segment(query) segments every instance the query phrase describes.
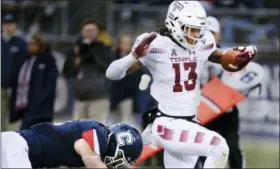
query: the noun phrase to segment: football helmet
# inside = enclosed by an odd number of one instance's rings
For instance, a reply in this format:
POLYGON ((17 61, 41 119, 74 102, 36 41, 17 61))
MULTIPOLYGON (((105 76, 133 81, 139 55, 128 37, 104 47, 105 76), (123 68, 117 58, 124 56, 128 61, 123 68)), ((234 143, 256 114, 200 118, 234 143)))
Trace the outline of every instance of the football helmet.
POLYGON ((181 45, 186 48, 190 49, 194 48, 199 40, 203 40, 206 30, 207 26, 206 25, 206 20, 207 16, 205 11, 202 5, 197 1, 173 1, 169 6, 167 14, 165 21, 165 25, 169 30, 171 34, 172 37, 181 45), (191 32, 194 30, 192 29, 199 30, 199 36, 193 37, 195 36, 191 36, 191 32), (192 39, 192 43, 191 44, 186 40, 187 38, 192 39))
POLYGON ((208 16, 207 19, 207 26, 209 31, 216 33, 220 33, 220 24, 217 18, 216 18, 212 16, 208 16))
POLYGON ((104 161, 108 168, 128 168, 131 166, 130 165, 134 164, 137 159, 141 154, 143 146, 143 143, 141 135, 136 128, 133 127, 126 123, 119 123, 110 127, 109 129, 111 133, 109 135, 109 143, 108 152, 106 157, 105 155, 104 161))

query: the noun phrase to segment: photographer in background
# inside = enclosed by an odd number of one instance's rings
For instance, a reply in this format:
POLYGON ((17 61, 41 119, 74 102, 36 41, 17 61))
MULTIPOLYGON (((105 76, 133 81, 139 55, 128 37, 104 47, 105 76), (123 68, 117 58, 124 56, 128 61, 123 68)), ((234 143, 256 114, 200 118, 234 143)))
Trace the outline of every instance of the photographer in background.
POLYGON ((113 53, 111 48, 102 43, 97 37, 99 32, 99 28, 97 23, 93 20, 87 20, 83 22, 81 30, 81 38, 78 39, 73 49, 69 53, 64 66, 63 73, 68 79, 69 77, 72 84, 75 98, 74 113, 74 119, 93 118, 98 121, 104 122, 106 117, 107 117, 109 105, 108 96, 109 86, 105 76, 105 72, 107 68, 113 59, 113 53))

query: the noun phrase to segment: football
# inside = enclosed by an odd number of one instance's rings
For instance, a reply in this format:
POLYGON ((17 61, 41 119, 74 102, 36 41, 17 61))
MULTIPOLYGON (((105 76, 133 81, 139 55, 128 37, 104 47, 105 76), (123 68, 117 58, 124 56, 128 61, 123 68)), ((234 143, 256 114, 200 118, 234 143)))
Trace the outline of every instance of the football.
POLYGON ((230 49, 229 49, 225 51, 221 58, 221 64, 224 69, 230 72, 234 72, 239 71, 239 69, 237 65, 236 67, 237 63, 236 57, 240 52, 241 54, 241 51, 230 49))

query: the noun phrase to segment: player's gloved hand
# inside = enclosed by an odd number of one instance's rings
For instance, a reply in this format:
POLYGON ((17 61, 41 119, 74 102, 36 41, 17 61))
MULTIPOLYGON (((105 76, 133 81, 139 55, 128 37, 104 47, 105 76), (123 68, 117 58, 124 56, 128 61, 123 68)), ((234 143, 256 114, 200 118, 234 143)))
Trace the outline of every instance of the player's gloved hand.
POLYGON ((241 52, 241 53, 237 55, 236 59, 237 61, 237 65, 239 69, 243 69, 251 60, 253 60, 256 55, 257 51, 257 49, 255 45, 249 45, 251 46, 243 47, 239 46, 239 47, 234 48, 234 50, 237 50, 241 52))
POLYGON ((152 33, 143 39, 142 40, 134 50, 132 53, 132 54, 135 58, 139 58, 145 56, 148 52, 149 45, 150 45, 153 40, 157 37, 157 34, 156 33, 152 33))

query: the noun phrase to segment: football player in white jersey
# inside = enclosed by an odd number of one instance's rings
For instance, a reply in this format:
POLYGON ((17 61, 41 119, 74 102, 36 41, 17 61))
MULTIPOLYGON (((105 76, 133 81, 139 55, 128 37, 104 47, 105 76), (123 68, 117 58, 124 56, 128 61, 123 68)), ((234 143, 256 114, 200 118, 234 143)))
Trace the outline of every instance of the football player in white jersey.
POLYGON ((254 57, 257 51, 252 47, 244 48, 244 50, 238 54, 232 51, 225 52, 216 48, 215 40, 211 32, 207 31, 206 22, 206 13, 201 4, 197 1, 173 1, 169 6, 165 22, 165 26, 157 33, 145 33, 139 36, 136 41, 130 54, 122 58, 111 63, 106 72, 107 79, 116 80, 123 78, 127 74, 136 71, 144 65, 148 68, 152 75, 153 79, 150 92, 153 97, 158 103, 158 107, 156 112, 148 114, 146 119, 151 122, 142 134, 143 140, 146 144, 154 144, 164 148, 164 163, 166 168, 192 168, 195 166, 189 166, 189 161, 197 160, 198 156, 206 156, 204 168, 224 168, 228 158, 229 150, 228 146, 224 138, 217 133, 209 130, 198 124, 195 117, 200 96, 200 90, 199 77, 205 61, 220 63, 221 59, 229 54, 234 55, 238 61, 233 68, 237 71, 243 69, 254 57))
MULTIPOLYGON (((234 73, 228 72, 223 69, 221 65, 214 63, 206 62, 200 78, 201 84, 202 86, 210 80, 214 76, 219 78, 226 84, 239 91, 246 96, 257 96, 261 94, 262 90, 262 83, 264 75, 264 71, 262 67, 257 63, 251 62, 241 71, 234 73)), ((205 127, 211 130, 219 132, 226 140, 228 144, 230 152, 229 155, 229 168, 245 168, 245 160, 244 153, 241 151, 239 143, 239 111, 237 106, 234 106, 232 109, 226 112, 222 115, 216 119, 207 124, 205 127)), ((216 42, 217 46, 221 46, 218 45, 221 38, 220 29, 220 24, 216 17, 208 16, 207 19, 208 30, 214 35, 216 42)), ((199 161, 203 163, 205 158, 203 156, 199 161)))

